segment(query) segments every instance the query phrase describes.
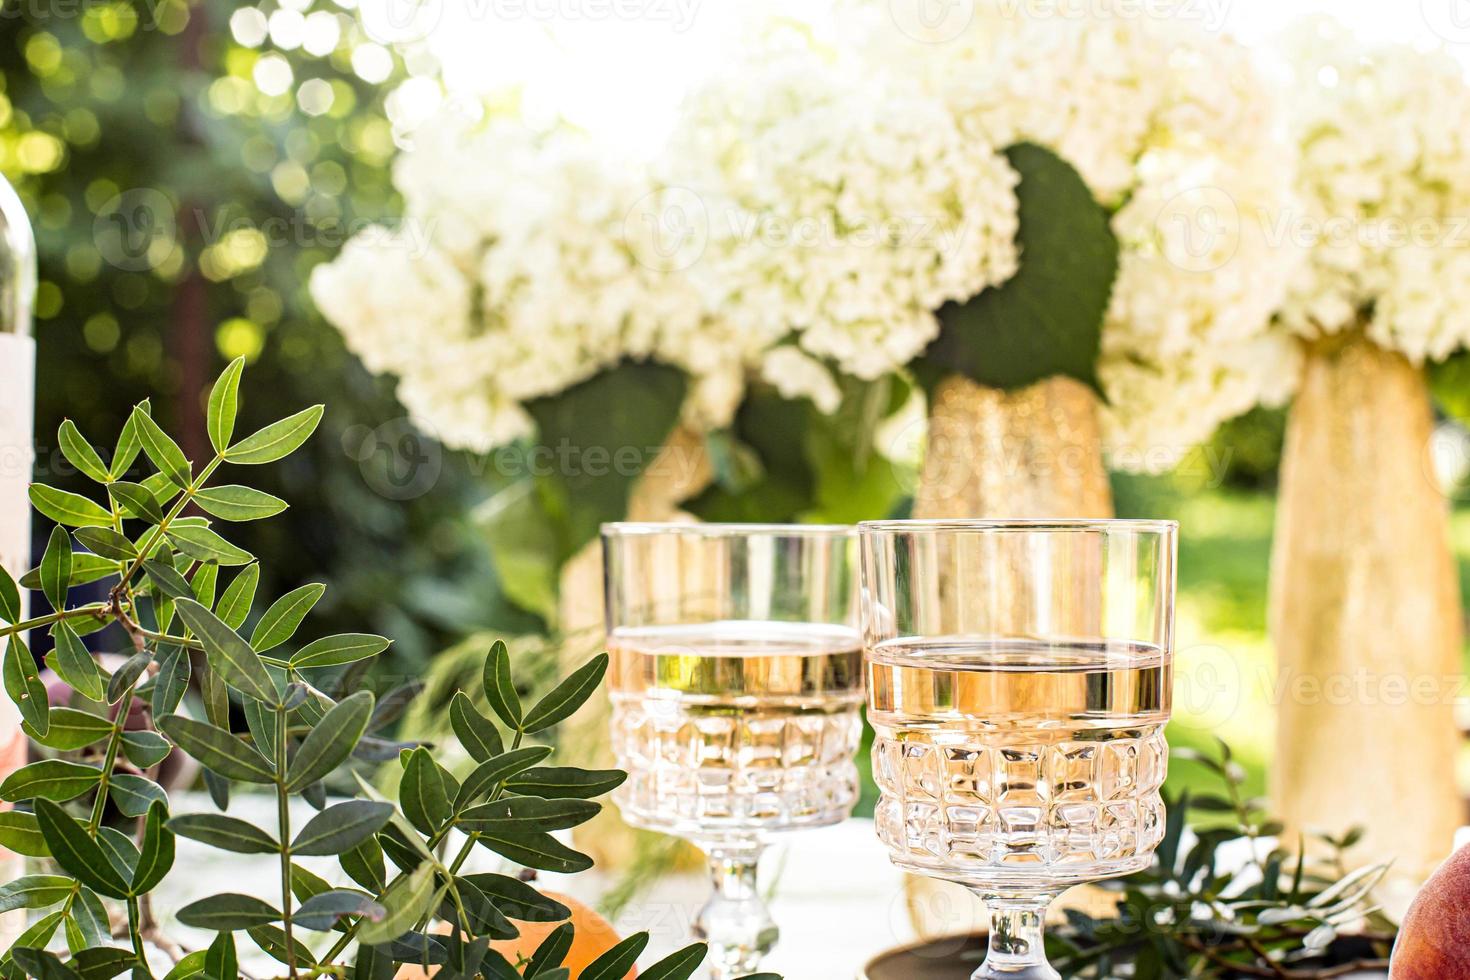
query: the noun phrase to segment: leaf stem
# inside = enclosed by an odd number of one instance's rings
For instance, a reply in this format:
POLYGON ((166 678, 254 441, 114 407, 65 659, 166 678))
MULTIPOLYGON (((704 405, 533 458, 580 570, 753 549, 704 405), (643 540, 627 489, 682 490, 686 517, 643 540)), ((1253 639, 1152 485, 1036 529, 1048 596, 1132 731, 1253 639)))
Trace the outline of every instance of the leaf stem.
POLYGON ((138 556, 132 560, 124 572, 118 585, 114 587, 113 593, 116 597, 127 585, 153 551, 166 532, 170 524, 179 517, 198 491, 203 488, 207 480, 224 461, 223 455, 217 455, 187 487, 183 488, 178 498, 164 516, 162 521, 151 530, 144 544, 140 546, 138 556))
POLYGON ((95 839, 99 831, 105 810, 110 781, 120 748, 137 681, 129 686, 118 703, 118 710, 113 722, 112 731, 109 737, 106 753, 88 826, 89 835, 95 839))
POLYGON ((129 928, 133 948, 143 977, 147 980, 152 980, 152 975, 147 960, 146 951, 142 934, 140 909, 137 897, 130 897, 127 901, 129 928))
POLYGON ((66 619, 85 617, 97 617, 110 611, 107 603, 94 603, 48 614, 18 623, 0 625, 0 637, 44 627, 66 619))
POLYGON ((286 962, 289 978, 297 978, 296 959, 293 936, 291 874, 291 838, 289 804, 290 796, 286 788, 286 777, 288 766, 288 712, 281 706, 276 711, 276 782, 281 863, 282 917, 286 962))

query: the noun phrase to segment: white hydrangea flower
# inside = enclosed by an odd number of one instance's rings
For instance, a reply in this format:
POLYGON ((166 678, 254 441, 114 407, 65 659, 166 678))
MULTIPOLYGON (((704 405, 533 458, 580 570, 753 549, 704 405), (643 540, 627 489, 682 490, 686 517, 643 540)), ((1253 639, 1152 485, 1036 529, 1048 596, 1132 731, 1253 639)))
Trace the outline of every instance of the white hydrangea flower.
POLYGON ((1077 16, 1029 16, 1025 5, 981 0, 967 25, 926 38, 885 18, 869 18, 868 51, 886 68, 918 78, 949 105, 966 136, 1003 147, 1022 140, 1043 144, 1075 166, 1100 202, 1114 211, 1112 226, 1121 243, 1120 266, 1104 328, 1100 375, 1111 402, 1104 414, 1105 438, 1116 459, 1152 468, 1169 465, 1226 419, 1291 389, 1296 362, 1288 346, 1271 337, 1273 316, 1300 254, 1272 233, 1291 203, 1291 153, 1281 135, 1280 106, 1244 48, 1186 19, 1077 11, 1077 16))
POLYGON ((842 399, 841 391, 831 372, 820 362, 793 346, 780 346, 767 353, 761 368, 761 375, 764 380, 774 386, 781 396, 788 399, 808 398, 824 415, 837 411, 842 399))
POLYGON ((1302 148, 1298 182, 1305 208, 1289 232, 1311 246, 1310 260, 1293 280, 1281 319, 1307 338, 1335 333, 1365 323, 1368 337, 1417 363, 1444 358, 1470 343, 1470 88, 1463 68, 1445 52, 1423 52, 1404 45, 1366 45, 1330 19, 1308 20, 1288 34, 1283 45, 1296 76, 1292 131, 1302 148))
POLYGON ((945 107, 910 81, 876 78, 854 54, 856 44, 833 48, 812 39, 811 25, 777 20, 731 64, 688 98, 665 161, 667 181, 697 198, 708 220, 708 245, 689 271, 710 310, 757 355, 793 333, 804 350, 860 378, 873 378, 908 364, 939 332, 934 311, 947 300, 963 300, 1015 274, 1016 174, 986 143, 963 136, 945 107))
POLYGON ((400 233, 373 228, 351 241, 336 260, 315 271, 311 286, 318 305, 371 370, 399 376, 399 396, 416 421, 450 445, 484 451, 533 432, 524 402, 564 390, 625 359, 654 359, 686 368, 695 378, 686 415, 712 426, 727 423, 743 393, 743 363, 759 364, 760 344, 745 349, 727 326, 710 321, 697 290, 681 275, 642 261, 626 225, 653 189, 644 167, 611 157, 584 134, 561 125, 541 132, 514 120, 450 111, 416 131, 413 145, 395 162, 394 181, 406 199, 406 216, 400 233))

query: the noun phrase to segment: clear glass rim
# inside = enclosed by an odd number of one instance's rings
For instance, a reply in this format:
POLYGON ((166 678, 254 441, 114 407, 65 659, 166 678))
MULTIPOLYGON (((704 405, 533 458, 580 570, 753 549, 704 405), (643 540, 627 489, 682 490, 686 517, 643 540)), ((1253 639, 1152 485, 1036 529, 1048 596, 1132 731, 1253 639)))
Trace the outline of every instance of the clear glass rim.
POLYGON ((884 520, 859 522, 858 529, 861 534, 879 534, 957 532, 1073 532, 1124 531, 1165 534, 1177 532, 1179 525, 1177 521, 1160 519, 934 519, 884 520))
POLYGON ((602 524, 600 529, 602 537, 630 537, 668 535, 733 538, 754 536, 840 538, 857 536, 857 527, 853 525, 709 522, 685 522, 611 522, 602 524))

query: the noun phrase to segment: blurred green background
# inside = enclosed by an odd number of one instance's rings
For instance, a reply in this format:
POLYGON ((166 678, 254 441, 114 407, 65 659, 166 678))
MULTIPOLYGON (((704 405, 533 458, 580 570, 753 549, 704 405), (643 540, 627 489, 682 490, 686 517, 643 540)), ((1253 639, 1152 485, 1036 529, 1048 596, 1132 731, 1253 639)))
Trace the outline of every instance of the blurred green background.
MULTIPOLYGON (((16 185, 34 220, 42 262, 39 296, 38 475, 61 486, 70 484, 53 435, 64 416, 101 441, 110 441, 130 404, 146 396, 189 451, 203 446, 203 386, 232 356, 248 357, 241 429, 319 401, 329 406, 321 434, 287 466, 268 470, 268 490, 294 502, 285 518, 241 527, 242 546, 271 557, 263 593, 276 594, 310 579, 329 583, 322 630, 370 630, 395 637, 389 672, 419 675, 435 653, 474 633, 526 634, 544 625, 508 600, 472 512, 506 482, 485 459, 444 451, 411 430, 387 380, 368 375, 310 305, 306 278, 365 222, 392 218, 399 204, 389 179, 400 107, 391 94, 405 79, 431 80, 436 66, 371 42, 343 6, 309 0, 255 7, 205 0, 25 5, 6 0, 0 20, 0 170, 16 185)), ((1258 410, 1224 428, 1205 457, 1227 462, 1218 475, 1199 465, 1162 477, 1119 476, 1114 483, 1120 516, 1173 517, 1183 522, 1179 637, 1184 709, 1174 727, 1175 741, 1205 744, 1216 732, 1231 740, 1259 790, 1270 739, 1270 651, 1265 637, 1266 581, 1283 413, 1258 410)), ((1470 361, 1463 357, 1435 371, 1445 418, 1470 419, 1470 361)), ((1465 585, 1470 581, 1470 504, 1460 491, 1454 528, 1465 585)), ((824 505, 861 515, 869 488, 839 484, 824 505)), ((702 513, 739 516, 741 503, 715 492, 702 502, 702 513)), ((891 484, 871 497, 888 506, 891 484)))

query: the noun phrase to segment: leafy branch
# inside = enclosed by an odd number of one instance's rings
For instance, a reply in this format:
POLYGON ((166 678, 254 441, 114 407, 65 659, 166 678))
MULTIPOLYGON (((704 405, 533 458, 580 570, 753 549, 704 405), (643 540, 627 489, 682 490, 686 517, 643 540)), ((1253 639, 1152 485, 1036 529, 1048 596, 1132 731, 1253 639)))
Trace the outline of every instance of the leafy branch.
MULTIPOLYGON (((545 765, 553 749, 530 742, 572 715, 602 683, 608 657, 596 656, 527 708, 521 703, 505 644, 495 642, 485 660, 481 685, 499 725, 459 692, 450 705, 451 726, 478 766, 461 784, 437 762, 428 746, 385 735, 419 689, 409 684, 378 699, 363 684, 366 669, 390 642, 372 634, 342 634, 297 644, 297 632, 326 589, 316 583, 293 590, 256 615, 257 559, 222 536, 215 525, 274 517, 287 502, 244 485, 211 483, 222 467, 273 464, 303 445, 323 417, 318 405, 233 442, 243 361, 235 361, 212 387, 207 416, 213 458, 197 467, 140 404, 128 419, 108 463, 68 420, 59 441, 69 462, 100 486, 99 500, 36 483, 29 494, 36 511, 55 522, 40 566, 15 581, 0 569, 0 639, 8 640, 1 673, 30 737, 53 753, 0 782, 0 798, 20 806, 0 816, 0 846, 55 863, 56 873, 30 875, 0 887, 0 911, 25 908, 39 915, 0 960, 0 978, 154 978, 150 949, 176 950, 167 980, 240 978, 238 933, 282 965, 285 977, 391 978, 403 963, 440 967, 445 978, 572 980, 563 963, 574 939, 569 909, 512 874, 463 872, 476 847, 524 868, 575 874, 593 863, 553 835, 591 820, 625 773, 545 765), (160 934, 149 912, 150 894, 170 873, 179 836, 225 851, 274 857, 279 865, 279 900, 225 892, 179 909, 179 922, 217 934, 206 950, 180 950, 160 934), (197 759, 218 812, 173 814, 165 789, 147 775, 175 751, 197 759), (260 827, 222 812, 240 784, 274 795, 275 828, 260 827), (68 688, 68 704, 53 707, 22 634, 48 628, 55 644, 45 663, 68 688), (519 936, 514 921, 562 923, 524 962, 511 963, 490 944, 519 936), (395 761, 404 769, 397 803, 381 798, 355 769, 395 761), (306 856, 334 856, 355 887, 335 888, 296 862, 306 856), (83 639, 120 637, 123 662, 109 672, 83 639), (20 588, 42 591, 54 612, 23 619, 20 588), (106 601, 67 605, 73 587, 106 582, 106 601), (300 796, 316 811, 302 826, 294 826, 291 803, 300 796), (114 944, 110 903, 126 921, 126 945, 114 944), (453 834, 464 838, 452 861, 439 856, 453 834), (141 456, 153 470, 138 480, 127 478, 141 456), (113 812, 132 822, 129 834, 108 823, 113 812), (59 933, 65 937, 65 954, 47 950, 59 933), (328 784, 348 794, 329 800, 328 784)), ((649 941, 640 933, 609 949, 579 975, 584 980, 622 977, 649 941)), ((643 972, 651 980, 687 980, 705 958, 697 943, 643 972)))

